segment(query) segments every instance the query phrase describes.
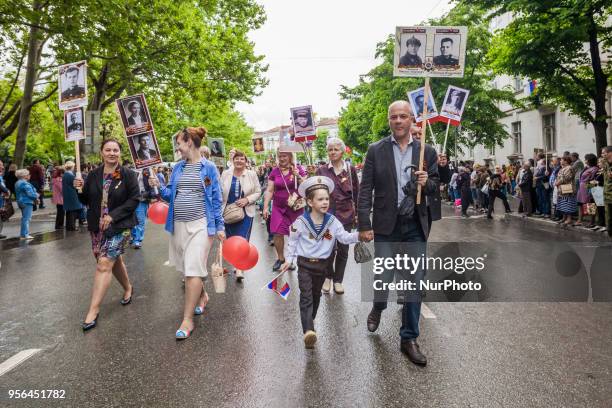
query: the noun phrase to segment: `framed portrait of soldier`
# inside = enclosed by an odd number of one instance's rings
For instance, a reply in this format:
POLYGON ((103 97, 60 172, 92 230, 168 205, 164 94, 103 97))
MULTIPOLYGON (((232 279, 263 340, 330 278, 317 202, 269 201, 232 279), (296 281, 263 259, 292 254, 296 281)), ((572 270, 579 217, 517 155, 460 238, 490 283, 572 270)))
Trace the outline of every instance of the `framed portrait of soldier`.
POLYGON ((290 109, 295 142, 304 142, 310 140, 316 139, 316 129, 311 105, 306 106, 296 107, 290 109))
POLYGON ((210 150, 211 154, 211 157, 215 157, 224 158, 225 154, 224 139, 220 138, 211 138, 209 139, 208 140, 208 146, 210 150))
POLYGON ((403 77, 463 77, 465 62, 465 54, 467 38, 467 27, 463 26, 413 26, 411 27, 396 27, 394 58, 394 76, 403 77))
POLYGON ((450 85, 449 84, 440 112, 440 116, 455 122, 460 122, 469 94, 469 90, 450 85))
POLYGON ((153 126, 146 102, 144 94, 140 94, 131 96, 123 98, 117 99, 117 106, 125 132, 127 136, 146 132, 153 131, 153 126))
POLYGON ((58 68, 58 84, 59 106, 61 110, 69 109, 74 107, 85 106, 88 104, 87 89, 87 65, 86 61, 79 61, 79 62, 63 65, 58 68))
POLYGON ((265 150, 263 141, 263 137, 256 137, 252 139, 252 144, 254 153, 263 153, 264 151, 265 150))
MULTIPOLYGON (((424 105, 424 87, 422 87, 408 93, 408 99, 415 117, 416 124, 423 121, 424 105)), ((438 114, 434 99, 430 87, 429 92, 428 101, 427 105, 428 107, 427 119, 431 119, 436 118, 438 114)))
POLYGON ((85 139, 86 135, 85 116, 84 111, 84 107, 71 108, 73 109, 64 110, 64 133, 66 142, 72 142, 80 140, 85 139))
POLYGON ((140 170, 144 168, 159 164, 162 162, 160 151, 158 145, 154 132, 148 132, 127 137, 129 147, 132 158, 136 169, 140 170))

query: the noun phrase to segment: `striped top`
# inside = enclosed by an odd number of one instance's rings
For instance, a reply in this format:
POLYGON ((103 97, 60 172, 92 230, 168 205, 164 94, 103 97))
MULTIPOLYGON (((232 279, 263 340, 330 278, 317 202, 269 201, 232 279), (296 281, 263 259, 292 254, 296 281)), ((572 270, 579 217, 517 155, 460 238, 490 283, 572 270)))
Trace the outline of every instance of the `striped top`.
POLYGON ((204 194, 204 190, 203 183, 200 177, 200 172, 201 164, 199 163, 185 163, 184 169, 180 179, 178 182, 174 204, 174 221, 187 222, 201 219, 205 217, 204 194))

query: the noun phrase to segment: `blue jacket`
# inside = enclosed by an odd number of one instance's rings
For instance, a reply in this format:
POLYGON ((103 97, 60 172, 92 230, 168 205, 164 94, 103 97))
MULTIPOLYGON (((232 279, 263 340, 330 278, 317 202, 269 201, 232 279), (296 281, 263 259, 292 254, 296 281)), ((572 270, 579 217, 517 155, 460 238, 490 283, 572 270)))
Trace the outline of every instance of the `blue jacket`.
MULTIPOLYGON (((214 164, 209 160, 202 158, 200 161, 201 166, 200 173, 204 189, 204 202, 207 221, 207 230, 209 236, 215 235, 217 232, 225 230, 224 223, 221 211, 222 205, 222 194, 218 172, 214 164)), ((165 228, 169 232, 174 233, 174 202, 178 183, 182 175, 186 160, 182 160, 174 166, 168 185, 161 184, 160 193, 162 199, 170 204, 165 228)))
POLYGON ((0 175, 0 207, 1 209, 4 205, 4 198, 2 194, 3 193, 8 194, 10 193, 5 184, 4 181, 3 177, 0 175))
POLYGON ((76 190, 73 184, 75 179, 75 175, 70 171, 66 171, 63 176, 62 181, 63 207, 64 211, 76 211, 82 209, 82 205, 80 201, 76 190))
POLYGON ((15 187, 15 191, 17 202, 20 207, 27 205, 33 205, 38 199, 38 194, 32 184, 25 180, 21 179, 16 182, 15 187))

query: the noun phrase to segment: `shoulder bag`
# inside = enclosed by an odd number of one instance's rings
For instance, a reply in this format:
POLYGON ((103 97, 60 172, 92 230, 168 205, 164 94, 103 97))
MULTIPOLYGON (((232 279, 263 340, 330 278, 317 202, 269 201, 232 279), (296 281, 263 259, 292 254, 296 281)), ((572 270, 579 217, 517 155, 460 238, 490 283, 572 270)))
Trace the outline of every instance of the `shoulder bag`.
MULTIPOLYGON (((245 212, 244 208, 239 207, 235 202, 225 206, 223 214, 224 223, 229 225, 238 223, 242 221, 245 216, 245 212)), ((242 185, 240 183, 240 192, 239 196, 242 197, 243 193, 242 189, 242 185)))
MULTIPOLYGON (((293 192, 292 194, 289 189, 286 182, 285 177, 282 173, 282 170, 279 170, 287 191, 289 195, 287 202, 288 206, 294 211, 297 211, 305 207, 306 207, 306 201, 304 197, 299 197, 297 193, 293 192)), ((297 191, 297 177, 294 177, 295 188, 297 191)))
MULTIPOLYGON (((364 263, 368 262, 372 260, 372 256, 365 242, 359 242, 355 244, 354 251, 354 258, 356 263, 364 263)), ((354 198, 354 193, 352 177, 353 176, 351 166, 347 164, 351 190, 351 201, 353 208, 354 216, 357 215, 354 198)))

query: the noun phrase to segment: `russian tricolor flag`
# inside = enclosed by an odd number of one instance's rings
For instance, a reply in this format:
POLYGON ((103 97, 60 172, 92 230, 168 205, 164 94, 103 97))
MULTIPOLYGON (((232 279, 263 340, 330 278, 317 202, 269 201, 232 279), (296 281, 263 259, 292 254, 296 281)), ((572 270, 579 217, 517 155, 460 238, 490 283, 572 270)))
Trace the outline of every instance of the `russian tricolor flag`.
POLYGON ((288 283, 286 282, 283 284, 281 279, 279 279, 281 275, 279 275, 267 284, 267 288, 274 291, 284 299, 286 300, 288 296, 290 293, 291 289, 288 283))

